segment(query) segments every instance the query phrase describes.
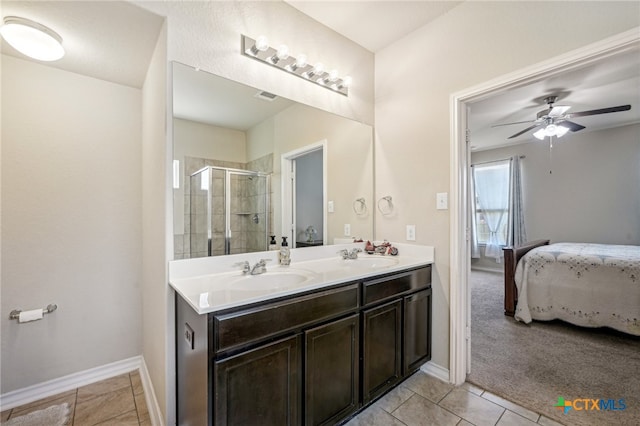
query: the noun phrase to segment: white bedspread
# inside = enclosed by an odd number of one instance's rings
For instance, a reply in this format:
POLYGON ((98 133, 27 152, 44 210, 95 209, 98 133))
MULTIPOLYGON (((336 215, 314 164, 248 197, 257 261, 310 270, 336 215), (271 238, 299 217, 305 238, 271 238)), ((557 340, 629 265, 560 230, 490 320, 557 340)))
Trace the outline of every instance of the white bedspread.
POLYGON ((518 292, 518 302, 515 313, 515 318, 529 324, 533 319, 540 320, 560 319, 576 325, 588 327, 600 327, 604 326, 635 335, 640 335, 640 246, 573 243, 558 243, 539 247, 527 253, 517 265, 515 280, 518 292))

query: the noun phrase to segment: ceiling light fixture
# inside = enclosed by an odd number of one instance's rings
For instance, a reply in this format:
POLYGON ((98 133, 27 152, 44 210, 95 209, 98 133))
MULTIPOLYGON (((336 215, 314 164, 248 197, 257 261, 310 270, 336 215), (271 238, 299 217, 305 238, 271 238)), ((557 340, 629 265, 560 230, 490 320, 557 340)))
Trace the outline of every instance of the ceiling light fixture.
POLYGON ((533 134, 533 136, 540 140, 544 140, 545 137, 549 137, 554 136, 559 138, 565 135, 570 129, 566 127, 561 124, 556 125, 551 119, 545 127, 540 129, 533 134))
POLYGON ((333 70, 329 72, 325 71, 323 64, 318 62, 314 65, 309 65, 306 55, 300 54, 295 57, 289 55, 289 47, 282 45, 276 49, 269 46, 267 38, 262 35, 256 39, 242 35, 241 44, 241 50, 242 54, 249 57, 280 69, 343 95, 348 96, 348 92, 352 82, 351 77, 347 76, 340 78, 337 71, 333 70))
POLYGON ((37 22, 24 18, 12 16, 8 16, 3 19, 4 24, 0 28, 0 33, 7 43, 21 53, 34 59, 42 61, 55 61, 62 58, 65 53, 62 43, 62 38, 55 32, 49 28, 37 22))

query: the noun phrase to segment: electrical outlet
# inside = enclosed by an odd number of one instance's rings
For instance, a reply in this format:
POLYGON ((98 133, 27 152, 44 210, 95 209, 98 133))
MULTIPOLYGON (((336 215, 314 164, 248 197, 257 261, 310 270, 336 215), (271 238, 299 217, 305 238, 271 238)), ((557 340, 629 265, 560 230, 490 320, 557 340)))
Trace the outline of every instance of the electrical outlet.
POLYGON ((187 343, 188 343, 191 350, 194 350, 194 332, 192 328, 186 323, 185 324, 184 336, 187 343))
POLYGON ((345 224, 344 227, 344 236, 348 236, 347 237, 351 236, 351 229, 350 224, 345 224))
POLYGON ((406 240, 409 241, 415 241, 416 239, 416 226, 414 225, 407 225, 406 228, 406 240))
POLYGON ((445 193, 437 193, 437 199, 436 208, 439 210, 444 210, 448 209, 448 193, 444 192, 445 193))

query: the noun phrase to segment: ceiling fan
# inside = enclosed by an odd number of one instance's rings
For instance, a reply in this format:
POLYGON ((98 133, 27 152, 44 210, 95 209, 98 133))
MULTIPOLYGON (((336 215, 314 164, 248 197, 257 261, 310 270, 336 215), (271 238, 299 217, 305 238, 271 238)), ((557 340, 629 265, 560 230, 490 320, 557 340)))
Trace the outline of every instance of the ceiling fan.
POLYGON ((515 138, 527 132, 537 129, 532 135, 541 140, 548 136, 552 136, 561 137, 569 131, 578 132, 586 127, 574 122, 568 120, 572 118, 610 113, 630 110, 632 105, 626 105, 572 113, 565 113, 572 107, 563 105, 554 105, 558 97, 556 96, 549 96, 544 99, 548 106, 548 108, 538 112, 535 120, 498 124, 491 126, 494 127, 517 124, 529 123, 533 123, 531 126, 509 137, 508 139, 515 138))

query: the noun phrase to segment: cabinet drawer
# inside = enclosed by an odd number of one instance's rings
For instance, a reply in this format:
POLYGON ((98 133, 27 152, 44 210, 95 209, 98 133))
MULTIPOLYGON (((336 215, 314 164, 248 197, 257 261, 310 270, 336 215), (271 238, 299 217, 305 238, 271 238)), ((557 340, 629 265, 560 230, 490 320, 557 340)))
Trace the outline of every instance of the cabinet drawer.
POLYGON ((411 271, 364 282, 363 289, 363 305, 368 305, 382 301, 416 290, 430 287, 431 283, 431 264, 429 266, 411 271))
POLYGON ((359 306, 358 283, 309 295, 226 314, 214 315, 214 324, 215 352, 226 350, 283 333, 312 323, 316 323, 356 310, 359 306))

